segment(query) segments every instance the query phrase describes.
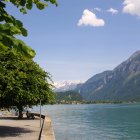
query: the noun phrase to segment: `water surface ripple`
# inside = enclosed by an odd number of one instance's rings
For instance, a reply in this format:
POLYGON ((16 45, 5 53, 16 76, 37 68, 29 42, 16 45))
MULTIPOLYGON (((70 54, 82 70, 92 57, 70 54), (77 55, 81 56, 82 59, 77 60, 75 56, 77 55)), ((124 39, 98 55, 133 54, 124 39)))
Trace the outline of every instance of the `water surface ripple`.
MULTIPOLYGON (((87 105, 51 105, 43 106, 42 108, 42 112, 52 117, 53 121, 54 131, 55 129, 56 140, 140 140, 140 104, 91 104, 87 105)), ((38 107, 34 107, 34 108, 37 112, 39 109, 38 107)))

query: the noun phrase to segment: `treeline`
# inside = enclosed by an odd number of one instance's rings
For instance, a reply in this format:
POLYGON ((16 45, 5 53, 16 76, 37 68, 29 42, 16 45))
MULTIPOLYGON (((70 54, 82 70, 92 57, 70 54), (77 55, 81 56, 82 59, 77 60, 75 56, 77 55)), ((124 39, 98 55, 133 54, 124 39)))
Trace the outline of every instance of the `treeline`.
POLYGON ((64 103, 68 104, 71 103, 69 104, 74 103, 79 103, 83 101, 83 98, 82 97, 78 92, 74 91, 66 91, 64 92, 57 92, 56 95, 56 103, 61 103, 66 104, 64 103))
POLYGON ((84 99, 83 98, 77 91, 66 91, 64 92, 57 92, 56 95, 56 104, 114 104, 129 103, 134 103, 134 101, 116 101, 104 100, 106 101, 102 100, 92 101, 88 101, 84 99))

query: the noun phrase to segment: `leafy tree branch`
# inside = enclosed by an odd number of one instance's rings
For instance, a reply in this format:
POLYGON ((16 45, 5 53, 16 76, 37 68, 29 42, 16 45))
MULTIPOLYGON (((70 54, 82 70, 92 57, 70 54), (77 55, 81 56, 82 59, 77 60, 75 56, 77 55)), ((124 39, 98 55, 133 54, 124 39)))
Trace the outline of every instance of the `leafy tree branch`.
POLYGON ((39 10, 45 9, 43 8, 47 7, 49 2, 52 4, 58 5, 56 1, 54 0, 46 0, 42 1, 38 0, 1 0, 0 3, 0 50, 5 50, 8 48, 13 48, 20 52, 25 56, 29 58, 33 58, 35 56, 35 52, 31 47, 27 45, 21 40, 16 38, 17 35, 21 35, 26 37, 28 34, 27 30, 24 27, 22 22, 16 19, 16 18, 9 14, 7 12, 5 9, 8 2, 12 4, 18 8, 19 8, 21 13, 26 14, 27 14, 27 10, 31 10, 34 4, 39 10))

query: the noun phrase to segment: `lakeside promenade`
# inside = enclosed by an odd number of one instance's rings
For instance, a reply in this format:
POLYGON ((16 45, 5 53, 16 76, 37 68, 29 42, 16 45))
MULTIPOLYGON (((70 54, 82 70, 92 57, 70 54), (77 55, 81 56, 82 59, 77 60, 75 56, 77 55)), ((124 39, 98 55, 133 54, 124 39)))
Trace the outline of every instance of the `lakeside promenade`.
POLYGON ((23 118, 22 120, 18 120, 17 117, 12 117, 14 116, 9 117, 10 116, 6 117, 0 117, 0 140, 29 140, 38 140, 40 132, 40 119, 36 117, 34 120, 23 118))
POLYGON ((40 129, 40 118, 36 116, 39 116, 39 114, 35 113, 35 119, 28 119, 25 117, 22 119, 17 119, 17 116, 9 116, 11 115, 5 116, 0 116, 0 140, 34 140, 39 140, 39 136, 40 136, 40 140, 55 140, 55 137, 52 125, 52 122, 50 117, 45 117, 47 116, 42 115, 41 124, 42 127, 40 129))

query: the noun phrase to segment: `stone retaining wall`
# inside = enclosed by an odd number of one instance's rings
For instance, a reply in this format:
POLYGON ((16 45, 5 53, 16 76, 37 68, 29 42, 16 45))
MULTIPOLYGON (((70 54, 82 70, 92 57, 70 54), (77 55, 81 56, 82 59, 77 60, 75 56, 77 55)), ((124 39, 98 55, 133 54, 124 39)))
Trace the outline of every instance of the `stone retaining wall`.
MULTIPOLYGON (((43 115, 41 115, 42 121, 42 126, 40 131, 40 135, 38 140, 55 140, 55 136, 52 124, 51 118, 47 116, 43 115)), ((40 117, 40 114, 36 113, 33 113, 34 115, 40 117)))
POLYGON ((41 140, 55 140, 54 130, 53 130, 51 118, 47 117, 45 117, 43 126, 41 136, 41 140))

